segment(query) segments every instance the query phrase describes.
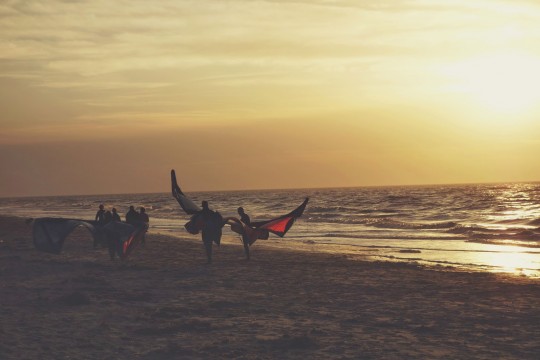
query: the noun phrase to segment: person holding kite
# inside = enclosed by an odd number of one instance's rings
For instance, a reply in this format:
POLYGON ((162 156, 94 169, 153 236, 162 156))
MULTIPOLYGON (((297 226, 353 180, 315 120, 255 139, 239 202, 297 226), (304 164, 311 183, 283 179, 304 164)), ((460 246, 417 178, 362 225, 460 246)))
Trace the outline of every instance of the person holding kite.
POLYGON ((193 203, 181 190, 177 183, 175 171, 171 169, 171 175, 172 195, 176 199, 183 210, 189 215, 193 215, 188 223, 184 224, 186 229, 190 234, 198 234, 201 230, 209 264, 211 261, 212 241, 219 245, 221 237, 221 230, 224 225, 231 225, 231 230, 241 235, 245 253, 248 260, 250 259, 249 248, 257 239, 267 240, 270 233, 283 237, 292 226, 297 218, 302 215, 310 198, 305 199, 302 204, 288 214, 280 216, 270 220, 264 221, 252 222, 242 208, 243 217, 240 213, 240 207, 238 210, 243 221, 233 217, 222 218, 220 214, 209 209, 206 200, 202 204, 202 209, 193 203))
POLYGON ((200 220, 196 219, 195 221, 201 221, 202 225, 201 233, 203 242, 205 249, 208 263, 212 263, 212 247, 213 243, 219 246, 221 241, 222 233, 222 229, 224 225, 223 218, 219 212, 210 210, 207 201, 202 201, 202 209, 199 214, 195 215, 195 217, 200 217, 200 220))

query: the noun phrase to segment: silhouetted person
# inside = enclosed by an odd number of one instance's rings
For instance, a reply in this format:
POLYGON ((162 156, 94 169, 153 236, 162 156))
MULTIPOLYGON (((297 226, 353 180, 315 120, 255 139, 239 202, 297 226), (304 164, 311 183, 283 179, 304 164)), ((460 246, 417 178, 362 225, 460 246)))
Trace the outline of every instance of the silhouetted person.
MULTIPOLYGON (((250 254, 249 249, 250 244, 249 237, 246 231, 249 231, 249 229, 244 229, 242 232, 242 241, 245 253, 247 260, 251 259, 250 258, 250 254)), ((240 216, 240 218, 241 222, 245 224, 246 228, 250 228, 250 224, 251 224, 250 218, 245 212, 243 208, 244 207, 240 207, 236 210, 240 216)))
POLYGON ((145 234, 147 231, 149 227, 149 217, 146 212, 144 207, 140 207, 139 217, 140 225, 141 223, 144 227, 144 232, 142 236, 141 244, 145 244, 145 234))
POLYGON ((146 212, 144 207, 140 207, 139 217, 139 221, 143 223, 144 226, 145 224, 147 228, 148 227, 149 221, 149 217, 147 213, 146 212))
POLYGON ((111 211, 106 211, 104 214, 103 219, 103 223, 104 225, 110 223, 112 221, 113 217, 111 211))
POLYGON ((139 218, 139 214, 134 208, 134 206, 130 206, 129 210, 126 214, 125 216, 126 218, 126 223, 131 224, 129 225, 137 226, 140 222, 139 218))
POLYGON ((213 211, 209 209, 207 201, 202 201, 202 209, 199 215, 202 219, 203 224, 202 227, 202 239, 206 252, 208 263, 211 263, 212 259, 212 243, 214 242, 219 246, 222 234, 223 220, 222 216, 217 212, 213 211))
POLYGON ((121 218, 119 214, 118 215, 117 210, 116 208, 112 208, 112 221, 114 221, 121 222, 121 218))
MULTIPOLYGON (((99 205, 99 209, 97 212, 95 216, 95 221, 96 221, 98 225, 102 226, 105 225, 105 214, 104 205, 102 204, 99 205)), ((94 238, 93 244, 93 248, 96 249, 97 249, 99 241, 98 242, 97 238, 94 238)))
MULTIPOLYGON (((119 240, 118 235, 114 230, 109 228, 110 227, 105 226, 104 231, 105 237, 107 244, 109 254, 111 260, 115 260, 116 248, 119 240)), ((114 215, 116 212, 113 207, 113 212, 107 210, 104 215, 104 225, 108 224, 115 221, 114 219, 114 215)))
POLYGON ((237 210, 239 215, 240 215, 240 220, 245 224, 249 226, 251 222, 250 219, 250 218, 244 211, 243 207, 239 207, 237 210))
MULTIPOLYGON (((249 238, 247 234, 246 233, 246 229, 242 230, 242 243, 244 246, 244 252, 246 255, 246 259, 250 260, 249 259, 249 238)), ((247 226, 245 227, 250 227, 249 225, 251 224, 251 220, 249 217, 249 215, 244 212, 244 208, 240 206, 238 209, 238 215, 240 215, 240 221, 241 221, 247 226)))
POLYGON ((104 220, 104 216, 105 212, 104 207, 101 203, 99 206, 99 209, 96 214, 95 219, 98 223, 99 224, 103 224, 104 220))

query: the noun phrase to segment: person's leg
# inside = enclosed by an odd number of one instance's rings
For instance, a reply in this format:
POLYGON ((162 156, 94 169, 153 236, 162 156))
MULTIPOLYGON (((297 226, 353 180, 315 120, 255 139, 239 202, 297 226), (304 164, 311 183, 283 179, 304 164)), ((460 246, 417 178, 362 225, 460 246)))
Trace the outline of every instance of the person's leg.
POLYGON ((145 245, 146 235, 147 231, 148 233, 149 225, 147 224, 145 224, 144 231, 142 235, 142 237, 141 244, 145 245))
POLYGON ((214 235, 214 239, 213 240, 219 248, 220 245, 220 242, 222 237, 222 233, 221 229, 218 229, 214 235))
POLYGON ((116 243, 115 239, 111 238, 108 238, 108 249, 109 255, 111 260, 115 260, 116 247, 116 243))
POLYGON ((245 235, 242 236, 243 247, 244 245, 244 250, 246 257, 247 260, 251 259, 250 258, 249 244, 249 240, 247 236, 245 235))
POLYGON ((204 232, 202 233, 202 237, 203 245, 204 245, 207 257, 207 262, 210 263, 212 262, 212 240, 210 236, 206 233, 204 232))
POLYGON ((212 243, 211 241, 203 243, 205 247, 207 258, 207 262, 210 263, 212 262, 212 243))
POLYGON ((146 231, 142 234, 141 239, 141 245, 145 245, 145 237, 146 231))

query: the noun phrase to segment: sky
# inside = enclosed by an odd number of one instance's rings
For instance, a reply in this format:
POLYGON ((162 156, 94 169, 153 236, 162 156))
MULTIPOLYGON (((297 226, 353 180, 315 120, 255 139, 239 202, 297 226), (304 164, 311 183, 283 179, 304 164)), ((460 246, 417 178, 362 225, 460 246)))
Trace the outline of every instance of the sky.
POLYGON ((21 196, 169 192, 169 170, 175 168, 183 191, 502 182, 540 180, 540 65, 540 3, 530 0, 378 0, 292 0, 96 1, 76 0, 17 1, 3 0, 0 9, 0 197, 21 196))

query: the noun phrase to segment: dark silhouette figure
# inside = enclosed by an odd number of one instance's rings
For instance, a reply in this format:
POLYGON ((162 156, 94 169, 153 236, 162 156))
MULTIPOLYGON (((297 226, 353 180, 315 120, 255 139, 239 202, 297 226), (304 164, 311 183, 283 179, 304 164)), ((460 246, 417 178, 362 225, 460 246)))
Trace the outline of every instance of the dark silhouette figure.
POLYGON ((104 220, 104 213, 105 215, 104 205, 100 204, 99 207, 99 209, 96 214, 95 219, 98 223, 99 224, 103 224, 104 220))
MULTIPOLYGON (((96 215, 96 219, 98 219, 98 226, 101 228, 112 221, 112 212, 103 210, 103 205, 100 205, 100 209, 96 215), (100 211, 104 211, 101 214, 100 211), (99 220, 98 218, 99 215, 99 220)), ((97 249, 99 242, 100 242, 97 237, 95 237, 93 243, 93 249, 97 249)), ((108 239, 104 239, 107 240, 108 243, 108 239)))
POLYGON ((240 215, 240 220, 245 224, 249 226, 251 222, 249 217, 248 214, 245 213, 243 207, 239 207, 237 210, 239 215, 240 215))
MULTIPOLYGON (((97 223, 97 225, 102 226, 105 224, 105 214, 104 205, 102 204, 99 205, 99 209, 97 212, 95 216, 95 220, 97 223)), ((94 238, 93 244, 93 248, 96 249, 97 249, 98 245, 99 242, 97 238, 94 238)))
POLYGON ((249 249, 250 243, 248 235, 246 233, 246 228, 250 228, 250 224, 251 224, 250 218, 245 212, 243 208, 244 207, 240 207, 236 210, 240 216, 240 218, 241 222, 245 224, 245 227, 242 233, 242 241, 246 258, 248 261, 250 258, 250 253, 249 249))
POLYGON ((111 211, 108 211, 108 210, 104 213, 103 220, 103 225, 105 225, 111 222, 113 218, 111 211))
POLYGON ((126 214, 126 223, 131 224, 129 225, 137 226, 140 222, 139 218, 139 214, 134 208, 134 206, 130 206, 129 210, 126 214))
MULTIPOLYGON (((105 230, 105 238, 111 260, 114 260, 115 252, 115 236, 109 232, 110 231, 105 230)), ((110 210, 109 212, 108 210, 104 213, 102 225, 105 225, 113 221, 113 215, 110 210)))
POLYGON ((121 218, 119 214, 118 215, 117 210, 116 208, 112 208, 112 221, 114 221, 121 222, 121 218))
POLYGON ((139 219, 140 225, 141 223, 143 227, 144 225, 144 233, 142 236, 141 244, 145 244, 145 234, 148 230, 149 226, 149 217, 147 213, 146 212, 144 207, 140 207, 139 219))
POLYGON ((200 216, 203 224, 202 227, 202 239, 205 249, 207 257, 208 263, 211 263, 212 259, 212 243, 216 243, 219 247, 222 234, 223 220, 222 216, 217 212, 210 210, 207 201, 202 201, 202 209, 198 216, 200 216))

